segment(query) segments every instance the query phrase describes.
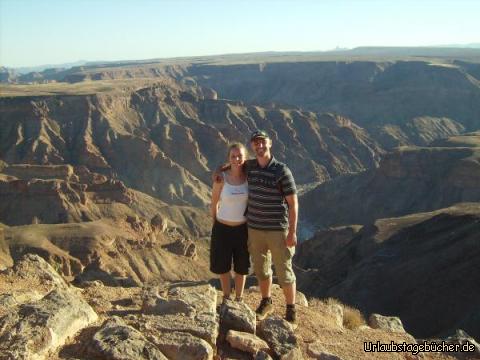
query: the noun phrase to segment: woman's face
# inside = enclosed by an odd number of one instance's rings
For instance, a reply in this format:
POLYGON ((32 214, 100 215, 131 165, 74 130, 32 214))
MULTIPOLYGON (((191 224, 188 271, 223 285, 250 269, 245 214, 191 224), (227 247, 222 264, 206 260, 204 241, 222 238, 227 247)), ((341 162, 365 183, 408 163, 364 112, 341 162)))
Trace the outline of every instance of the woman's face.
POLYGON ((235 166, 242 166, 246 159, 245 158, 245 150, 242 148, 232 148, 230 151, 229 157, 229 161, 232 167, 235 166))

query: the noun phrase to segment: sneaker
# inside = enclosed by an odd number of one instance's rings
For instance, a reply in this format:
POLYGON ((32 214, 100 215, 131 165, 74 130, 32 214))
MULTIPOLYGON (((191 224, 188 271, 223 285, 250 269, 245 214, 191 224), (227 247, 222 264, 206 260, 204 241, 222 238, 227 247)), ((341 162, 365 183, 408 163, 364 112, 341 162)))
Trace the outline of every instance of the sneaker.
POLYGON ((287 306, 286 309, 286 319, 289 323, 294 324, 296 323, 296 311, 295 307, 291 306, 287 306))
POLYGON ((257 309, 256 310, 256 314, 257 320, 262 320, 267 317, 270 313, 272 313, 274 309, 273 308, 272 299, 270 298, 263 298, 260 303, 257 309))

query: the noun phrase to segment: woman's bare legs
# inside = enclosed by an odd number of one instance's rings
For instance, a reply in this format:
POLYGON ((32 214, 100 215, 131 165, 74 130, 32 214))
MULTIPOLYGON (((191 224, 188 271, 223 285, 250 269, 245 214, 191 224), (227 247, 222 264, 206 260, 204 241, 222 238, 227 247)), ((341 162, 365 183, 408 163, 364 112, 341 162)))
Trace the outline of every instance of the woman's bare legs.
POLYGON ((235 277, 234 279, 235 283, 235 287, 236 299, 241 299, 243 295, 244 288, 246 280, 246 275, 243 275, 235 273, 235 277))
POLYGON ((229 298, 231 293, 231 274, 230 272, 226 272, 228 273, 220 274, 221 289, 222 288, 224 298, 229 298))

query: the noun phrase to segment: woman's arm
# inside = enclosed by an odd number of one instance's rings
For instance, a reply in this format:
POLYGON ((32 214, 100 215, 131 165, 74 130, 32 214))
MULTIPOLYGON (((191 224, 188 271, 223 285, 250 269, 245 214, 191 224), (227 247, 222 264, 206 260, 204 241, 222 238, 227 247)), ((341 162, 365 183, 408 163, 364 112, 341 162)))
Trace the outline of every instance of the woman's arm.
POLYGON ((223 186, 223 182, 218 182, 214 181, 213 184, 212 193, 211 206, 210 211, 213 219, 215 220, 218 207, 218 203, 223 186))

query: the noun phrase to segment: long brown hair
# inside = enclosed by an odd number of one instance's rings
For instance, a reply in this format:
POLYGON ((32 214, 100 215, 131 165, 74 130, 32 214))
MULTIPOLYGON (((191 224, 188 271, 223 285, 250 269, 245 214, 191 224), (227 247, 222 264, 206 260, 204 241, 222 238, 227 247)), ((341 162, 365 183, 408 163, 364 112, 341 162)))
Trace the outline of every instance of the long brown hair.
POLYGON ((245 155, 245 160, 248 159, 249 155, 248 150, 244 144, 239 142, 233 142, 228 145, 227 156, 227 161, 230 161, 230 154, 232 150, 233 149, 238 148, 236 149, 242 150, 243 148, 245 155))

